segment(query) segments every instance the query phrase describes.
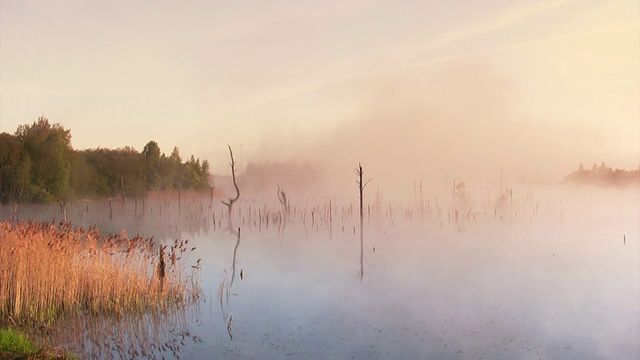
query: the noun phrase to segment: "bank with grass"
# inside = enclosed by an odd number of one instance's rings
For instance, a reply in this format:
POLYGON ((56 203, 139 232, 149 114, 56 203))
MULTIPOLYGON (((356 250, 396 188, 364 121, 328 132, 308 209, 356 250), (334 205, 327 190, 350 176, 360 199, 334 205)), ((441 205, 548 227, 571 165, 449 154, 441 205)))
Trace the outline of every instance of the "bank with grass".
POLYGON ((69 354, 66 354, 59 349, 52 348, 47 346, 42 346, 38 345, 33 341, 24 333, 11 327, 0 328, 0 359, 60 359, 71 360, 77 358, 69 354))
MULTIPOLYGON (((0 223, 0 311, 0 323, 13 325, 31 335, 54 329, 57 321, 78 318, 120 318, 150 313, 168 312, 193 301, 200 296, 198 283, 199 261, 187 262, 186 258, 195 248, 187 249, 188 241, 177 241, 168 245, 159 244, 153 240, 127 236, 125 231, 120 235, 103 236, 95 229, 79 229, 65 223, 60 224, 27 222, 13 223, 0 223)), ((7 339, 6 356, 11 359, 11 351, 27 353, 39 350, 29 346, 28 339, 12 328, 4 327, 3 337, 7 339)), ((5 358, 4 352, 0 358, 5 358)))

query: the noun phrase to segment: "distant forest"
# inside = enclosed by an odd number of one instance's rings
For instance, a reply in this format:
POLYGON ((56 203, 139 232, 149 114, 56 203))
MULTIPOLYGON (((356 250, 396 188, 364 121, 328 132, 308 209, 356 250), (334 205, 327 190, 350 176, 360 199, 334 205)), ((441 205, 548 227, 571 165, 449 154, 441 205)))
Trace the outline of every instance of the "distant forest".
POLYGON ((594 164, 591 169, 585 169, 583 164, 580 164, 577 171, 573 172, 565 177, 565 182, 581 184, 601 185, 610 186, 625 186, 633 184, 640 185, 640 168, 633 170, 612 169, 603 163, 599 166, 594 164))
POLYGON ((99 148, 87 150, 74 150, 71 145, 71 132, 58 124, 51 125, 46 118, 41 117, 31 125, 20 125, 14 135, 6 133, 0 134, 0 199, 1 203, 26 202, 44 203, 83 198, 123 197, 142 196, 152 190, 202 190, 209 189, 210 169, 207 160, 201 162, 193 156, 183 162, 176 146, 168 157, 161 151, 156 141, 149 141, 141 152, 131 147, 127 147, 113 150, 99 148))

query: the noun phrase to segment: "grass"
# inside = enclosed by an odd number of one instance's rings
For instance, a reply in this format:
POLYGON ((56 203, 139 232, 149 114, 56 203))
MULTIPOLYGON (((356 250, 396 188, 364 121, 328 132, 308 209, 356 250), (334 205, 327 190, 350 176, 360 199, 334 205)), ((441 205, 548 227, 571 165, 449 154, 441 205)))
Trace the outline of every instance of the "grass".
POLYGON ((31 353, 37 350, 35 346, 31 342, 24 334, 15 330, 11 328, 4 329, 0 329, 0 348, 3 352, 26 353, 31 353))
POLYGON ((41 347, 36 346, 25 334, 10 327, 0 329, 0 359, 75 359, 73 357, 43 346, 41 347))
MULTIPOLYGON (((128 238, 126 234, 104 237, 95 229, 86 230, 74 228, 69 224, 57 225, 31 222, 9 223, 0 223, 0 271, 0 319, 22 324, 48 325, 62 317, 94 315, 122 316, 129 312, 157 311, 199 295, 199 288, 185 272, 182 259, 186 254, 188 241, 176 241, 172 246, 158 245, 152 239, 128 238)), ((199 261, 192 271, 199 270, 199 261)))

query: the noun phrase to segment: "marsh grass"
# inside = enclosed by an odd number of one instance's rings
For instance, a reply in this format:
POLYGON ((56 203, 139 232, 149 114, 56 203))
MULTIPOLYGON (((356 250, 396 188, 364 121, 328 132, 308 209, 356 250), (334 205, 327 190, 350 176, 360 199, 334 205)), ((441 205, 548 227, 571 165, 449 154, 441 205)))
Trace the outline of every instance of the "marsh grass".
POLYGON ((104 237, 94 228, 86 230, 74 228, 69 224, 37 223, 31 222, 9 223, 0 223, 0 300, 0 318, 21 324, 36 324, 43 327, 61 318, 80 316, 104 315, 119 317, 128 313, 136 313, 166 309, 173 304, 183 303, 199 296, 199 284, 194 280, 199 269, 199 261, 187 271, 183 257, 188 256, 187 241, 175 241, 173 245, 160 247, 153 239, 144 239, 140 237, 128 238, 125 231, 120 235, 104 237), (159 249, 166 253, 166 261, 160 278, 159 249))
POLYGON ((26 336, 26 335, 13 329, 9 327, 5 329, 0 329, 0 348, 3 352, 22 353, 28 353, 35 352, 37 349, 26 336))
POLYGON ((16 330, 10 327, 0 329, 0 359, 74 359, 73 357, 45 346, 38 347, 22 332, 16 330))

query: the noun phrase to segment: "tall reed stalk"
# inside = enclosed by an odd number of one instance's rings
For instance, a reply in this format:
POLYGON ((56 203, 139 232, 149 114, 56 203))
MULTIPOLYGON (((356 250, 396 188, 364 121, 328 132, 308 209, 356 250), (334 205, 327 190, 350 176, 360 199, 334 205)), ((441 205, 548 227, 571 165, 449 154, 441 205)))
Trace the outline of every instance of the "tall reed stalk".
MULTIPOLYGON (((0 223, 0 319, 10 319, 16 322, 35 322, 39 324, 46 324, 62 317, 81 315, 122 315, 131 311, 135 312, 166 307, 190 299, 199 293, 198 284, 192 281, 195 277, 184 276, 181 259, 187 248, 187 241, 176 242, 166 249, 166 261, 163 279, 158 278, 158 248, 153 239, 144 239, 140 237, 128 238, 125 231, 122 235, 104 237, 94 228, 83 230, 64 223, 58 225, 43 223, 22 222, 13 223, 0 223), (159 286, 159 281, 163 281, 163 287, 159 286)), ((192 268, 194 272, 199 270, 199 260, 192 268)))

